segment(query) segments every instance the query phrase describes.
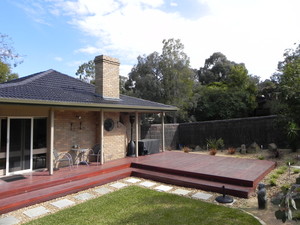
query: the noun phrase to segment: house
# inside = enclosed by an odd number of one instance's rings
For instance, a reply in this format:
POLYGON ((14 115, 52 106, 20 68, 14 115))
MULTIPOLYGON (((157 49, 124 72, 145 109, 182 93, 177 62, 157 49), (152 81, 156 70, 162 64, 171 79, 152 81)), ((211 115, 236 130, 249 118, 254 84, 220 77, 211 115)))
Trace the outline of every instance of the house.
MULTIPOLYGON (((38 156, 45 156, 45 165, 51 175, 53 172, 53 150, 60 152, 71 152, 72 147, 77 146, 81 148, 90 148, 98 142, 102 150, 101 163, 112 160, 126 157, 127 146, 130 139, 131 124, 128 118, 135 116, 135 121, 133 126, 135 142, 139 139, 139 124, 141 113, 161 113, 163 119, 165 112, 177 111, 176 107, 127 96, 119 94, 119 61, 111 57, 102 55, 95 57, 95 85, 89 84, 54 70, 49 70, 0 84, 0 147, 0 175, 9 175, 31 171, 36 169, 34 159, 38 156)), ((135 152, 138 157, 138 146, 135 146, 135 152)), ((162 150, 164 150, 164 137, 162 139, 162 150)))

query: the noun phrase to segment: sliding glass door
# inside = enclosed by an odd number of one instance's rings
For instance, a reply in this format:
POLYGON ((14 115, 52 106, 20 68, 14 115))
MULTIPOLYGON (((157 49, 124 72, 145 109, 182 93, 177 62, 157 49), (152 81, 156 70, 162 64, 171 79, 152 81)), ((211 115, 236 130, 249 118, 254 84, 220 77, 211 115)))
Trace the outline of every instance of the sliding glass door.
POLYGON ((8 125, 7 129, 8 133, 7 153, 6 170, 10 174, 21 172, 28 171, 32 169, 32 131, 33 133, 32 125, 33 121, 32 118, 8 118, 8 125))

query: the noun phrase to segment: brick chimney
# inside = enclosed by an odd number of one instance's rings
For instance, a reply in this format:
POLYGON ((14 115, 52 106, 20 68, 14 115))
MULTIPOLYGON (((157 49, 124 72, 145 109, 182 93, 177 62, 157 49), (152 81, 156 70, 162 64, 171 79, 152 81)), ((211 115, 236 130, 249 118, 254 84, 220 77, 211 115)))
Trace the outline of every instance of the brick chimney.
POLYGON ((115 100, 119 99, 119 66, 120 64, 118 59, 107 56, 101 55, 100 56, 96 56, 94 60, 95 64, 95 79, 96 93, 102 96, 103 98, 108 99, 115 100))

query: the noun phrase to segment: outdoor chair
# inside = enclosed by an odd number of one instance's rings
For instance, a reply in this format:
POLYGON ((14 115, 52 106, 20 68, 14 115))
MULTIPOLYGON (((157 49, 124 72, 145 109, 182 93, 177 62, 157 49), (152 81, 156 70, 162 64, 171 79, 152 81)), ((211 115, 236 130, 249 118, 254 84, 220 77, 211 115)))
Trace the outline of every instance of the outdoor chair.
POLYGON ((54 149, 53 151, 54 157, 55 167, 56 169, 56 164, 62 162, 67 162, 70 168, 73 166, 73 160, 71 154, 63 152, 64 153, 58 153, 56 149, 54 149))
POLYGON ((96 157, 97 165, 99 164, 101 157, 101 151, 100 144, 96 144, 96 146, 95 144, 89 152, 89 157, 91 156, 96 157))

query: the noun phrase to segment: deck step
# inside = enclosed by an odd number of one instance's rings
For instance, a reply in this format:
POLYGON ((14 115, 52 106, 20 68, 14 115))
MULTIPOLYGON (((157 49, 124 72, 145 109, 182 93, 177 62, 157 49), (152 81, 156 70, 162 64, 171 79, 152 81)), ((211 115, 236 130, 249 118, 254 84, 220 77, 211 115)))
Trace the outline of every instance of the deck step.
POLYGON ((78 192, 90 188, 101 185, 121 179, 125 178, 131 175, 132 168, 126 168, 124 169, 119 169, 118 171, 114 171, 103 174, 103 173, 93 176, 89 176, 84 179, 71 180, 67 180, 63 183, 50 186, 46 186, 37 190, 32 191, 28 193, 28 192, 16 194, 12 196, 4 198, 5 199, 0 199, 0 214, 6 213, 15 210, 35 204, 43 202, 64 196, 70 194, 78 192))
POLYGON ((155 171, 170 174, 199 179, 218 182, 226 184, 233 184, 233 185, 238 183, 241 186, 249 187, 253 187, 254 185, 253 181, 245 179, 241 179, 223 176, 211 175, 213 174, 207 173, 196 172, 186 171, 182 168, 176 169, 172 168, 162 167, 140 163, 132 163, 132 167, 151 171, 155 171))
POLYGON ((211 181, 198 178, 188 177, 180 175, 176 175, 163 172, 157 172, 136 168, 132 168, 132 176, 148 179, 164 183, 193 188, 199 189, 212 192, 222 193, 222 186, 224 185, 226 190, 226 194, 238 197, 248 198, 253 191, 254 191, 254 187, 247 187, 219 182, 217 181, 211 181))
POLYGON ((55 179, 51 181, 39 182, 38 184, 32 183, 28 183, 28 184, 24 186, 24 184, 18 188, 15 188, 13 191, 8 189, 9 190, 4 190, 0 191, 0 200, 6 198, 24 193, 28 193, 33 191, 38 190, 49 187, 51 187, 69 182, 80 180, 90 177, 94 177, 100 175, 117 171, 130 167, 130 163, 128 163, 108 168, 102 169, 97 169, 94 171, 87 173, 80 174, 67 177, 63 177, 59 179, 55 179))

